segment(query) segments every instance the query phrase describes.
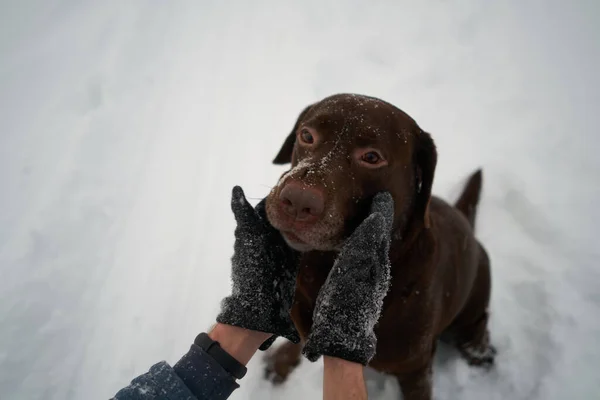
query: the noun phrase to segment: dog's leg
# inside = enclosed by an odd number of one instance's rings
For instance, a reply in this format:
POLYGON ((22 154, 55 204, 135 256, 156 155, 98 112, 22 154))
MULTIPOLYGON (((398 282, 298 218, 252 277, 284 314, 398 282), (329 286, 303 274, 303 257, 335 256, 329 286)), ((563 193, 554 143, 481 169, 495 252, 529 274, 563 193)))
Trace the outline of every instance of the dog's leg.
POLYGON ((409 373, 406 373, 396 376, 399 383, 404 400, 432 400, 432 359, 430 359, 425 366, 409 373))
POLYGON ((488 316, 487 311, 473 324, 461 327, 457 334, 457 347, 460 353, 470 365, 477 366, 490 366, 494 363, 494 359, 497 352, 495 348, 490 343, 489 336, 489 332, 487 328, 488 316))
POLYGON ((457 347, 461 354, 470 365, 481 366, 489 366, 493 364, 496 353, 495 349, 490 343, 488 327, 488 321, 489 317, 488 310, 491 288, 490 270, 489 259, 484 249, 480 246, 481 250, 481 254, 477 278, 474 283, 473 290, 465 308, 457 318, 454 324, 454 328, 457 347))
POLYGON ((284 382, 292 371, 298 366, 301 360, 301 355, 302 345, 290 342, 286 342, 271 353, 267 354, 266 359, 265 378, 276 384, 279 384, 284 382))

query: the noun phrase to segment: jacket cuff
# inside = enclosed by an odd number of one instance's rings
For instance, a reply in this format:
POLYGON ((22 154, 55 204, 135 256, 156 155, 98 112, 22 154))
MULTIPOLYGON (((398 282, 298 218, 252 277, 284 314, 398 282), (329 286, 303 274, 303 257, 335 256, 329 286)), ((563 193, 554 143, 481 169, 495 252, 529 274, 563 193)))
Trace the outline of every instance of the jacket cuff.
POLYGON ((239 387, 234 378, 213 358, 201 348, 193 343, 189 351, 177 362, 173 368, 176 373, 194 395, 200 400, 224 400, 228 398, 234 390, 239 387))

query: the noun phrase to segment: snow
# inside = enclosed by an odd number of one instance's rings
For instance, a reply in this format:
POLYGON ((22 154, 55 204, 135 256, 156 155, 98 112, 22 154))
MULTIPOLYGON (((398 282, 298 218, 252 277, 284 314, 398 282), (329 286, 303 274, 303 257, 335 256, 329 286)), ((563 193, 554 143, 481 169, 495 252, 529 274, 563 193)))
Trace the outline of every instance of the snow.
MULTIPOLYGON (((467 367, 450 349, 440 349, 433 374, 436 399, 591 399, 600 393, 600 290, 597 238, 600 160, 597 156, 600 96, 598 4, 590 0, 566 2, 390 1, 366 3, 310 0, 303 2, 146 2, 27 0, 0 4, 0 399, 105 399, 162 358, 173 364, 187 349, 196 334, 212 325, 222 298, 230 292, 229 272, 234 226, 229 204, 231 187, 239 183, 254 202, 263 197, 286 169, 270 164, 301 110, 308 104, 336 92, 353 92, 379 97, 402 108, 433 136, 440 154, 433 192, 451 200, 457 197, 466 177, 480 165, 484 172, 484 192, 478 216, 478 236, 491 254, 493 274, 491 336, 499 351, 496 368, 488 373, 467 367)), ((233 399, 320 398, 323 366, 304 361, 284 385, 274 388, 262 378, 262 360, 257 356, 233 399)), ((398 399, 396 381, 368 372, 371 399, 398 399)))

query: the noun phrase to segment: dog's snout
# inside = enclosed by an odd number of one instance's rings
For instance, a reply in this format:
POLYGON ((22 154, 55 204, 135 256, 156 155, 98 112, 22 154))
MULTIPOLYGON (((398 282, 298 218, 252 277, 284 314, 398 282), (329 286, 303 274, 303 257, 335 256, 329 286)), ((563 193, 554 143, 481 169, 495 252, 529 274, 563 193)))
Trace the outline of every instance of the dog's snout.
POLYGON ((280 192, 280 198, 284 212, 299 221, 306 221, 321 216, 324 210, 324 196, 319 190, 302 185, 294 182, 290 182, 280 192))

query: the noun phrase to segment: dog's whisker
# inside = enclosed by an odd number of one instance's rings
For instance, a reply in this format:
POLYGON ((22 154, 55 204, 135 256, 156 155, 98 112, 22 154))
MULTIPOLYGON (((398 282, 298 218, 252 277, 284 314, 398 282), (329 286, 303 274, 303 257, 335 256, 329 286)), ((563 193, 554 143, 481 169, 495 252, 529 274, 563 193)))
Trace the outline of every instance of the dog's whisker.
POLYGON ((275 187, 271 185, 262 184, 258 184, 258 185, 269 189, 270 190, 271 190, 275 187))

